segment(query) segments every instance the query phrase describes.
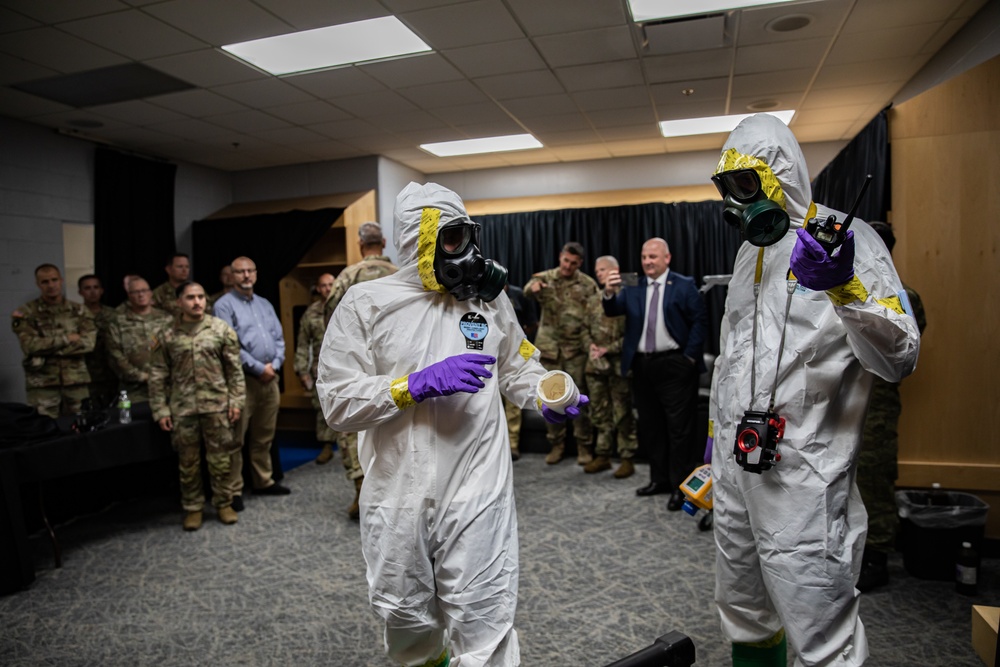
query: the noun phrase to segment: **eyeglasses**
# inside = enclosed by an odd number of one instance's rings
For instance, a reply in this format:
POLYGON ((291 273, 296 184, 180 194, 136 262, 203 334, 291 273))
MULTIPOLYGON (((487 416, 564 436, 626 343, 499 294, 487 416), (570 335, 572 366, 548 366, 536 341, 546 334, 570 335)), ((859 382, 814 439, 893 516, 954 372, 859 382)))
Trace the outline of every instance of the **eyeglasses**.
POLYGON ((152 290, 148 288, 143 289, 131 290, 127 293, 130 295, 139 295, 149 293, 153 292, 152 291, 152 290))

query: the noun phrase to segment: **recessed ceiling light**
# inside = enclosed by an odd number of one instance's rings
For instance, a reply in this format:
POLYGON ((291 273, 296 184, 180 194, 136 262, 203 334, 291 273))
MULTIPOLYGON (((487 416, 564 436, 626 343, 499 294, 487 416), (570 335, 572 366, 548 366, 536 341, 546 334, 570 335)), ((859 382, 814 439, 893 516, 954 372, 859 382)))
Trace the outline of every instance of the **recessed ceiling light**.
POLYGON ((430 52, 431 48, 393 16, 388 16, 233 44, 220 47, 225 51, 254 66, 275 75, 283 75, 329 68, 338 66, 430 52))
POLYGON ((717 12, 752 7, 779 4, 793 0, 700 0, 696 2, 689 0, 629 0, 629 5, 633 20, 637 22, 642 22, 662 19, 701 15, 717 12))
POLYGON ((778 108, 781 103, 779 100, 771 99, 766 99, 753 102, 747 105, 746 107, 748 111, 757 112, 767 112, 778 108))
MULTIPOLYGON (((742 120, 754 114, 738 114, 734 115, 663 121, 659 123, 662 135, 669 137, 728 132, 732 131, 742 120)), ((794 115, 795 110, 785 110, 781 111, 767 112, 778 118, 787 125, 794 115)))
POLYGON ((689 96, 695 93, 695 89, 693 88, 686 88, 681 91, 681 93, 685 96, 689 96))
POLYGON ((800 30, 810 25, 814 21, 811 16, 803 14, 792 14, 779 17, 767 23, 765 29, 772 32, 783 33, 800 30))
POLYGON ((522 134, 444 142, 421 144, 420 148, 438 157, 446 157, 476 154, 533 149, 544 147, 541 143, 530 134, 522 134))

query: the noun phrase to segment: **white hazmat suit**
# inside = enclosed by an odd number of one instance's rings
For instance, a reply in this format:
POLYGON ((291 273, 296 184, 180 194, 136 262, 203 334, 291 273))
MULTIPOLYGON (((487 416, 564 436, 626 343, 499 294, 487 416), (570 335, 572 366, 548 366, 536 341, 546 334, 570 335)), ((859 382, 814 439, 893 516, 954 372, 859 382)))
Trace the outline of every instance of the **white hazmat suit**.
MULTIPOLYGON (((864 222, 854 221, 856 280, 838 295, 797 286, 792 294, 786 325, 787 281, 796 228, 815 215, 805 160, 791 130, 771 115, 759 114, 743 121, 727 139, 717 173, 762 162, 777 178, 793 228, 777 243, 762 249, 744 242, 736 259, 721 328, 720 350, 713 377, 710 417, 714 424, 713 471, 717 578, 716 596, 724 633, 733 643, 750 644, 765 642, 784 628, 798 665, 861 665, 869 653, 858 612, 857 580, 867 527, 867 516, 855 483, 856 464, 873 373, 895 383, 915 369, 920 338, 913 317, 905 313, 898 295, 903 289, 884 244, 864 222), (778 371, 774 411, 786 420, 784 437, 777 445, 781 458, 775 467, 758 475, 741 470, 732 453, 737 430, 746 409, 766 410, 778 371), (755 310, 754 283, 761 249, 762 257, 755 351, 753 341, 755 310), (751 363, 756 367, 755 393, 751 397, 751 363), (784 325, 784 352, 778 369, 778 354, 784 325)), ((833 211, 819 207, 818 214, 824 217, 833 211)))
POLYGON ((336 310, 326 333, 319 361, 317 388, 326 420, 337 431, 359 431, 359 455, 365 476, 360 498, 362 542, 372 607, 385 623, 385 646, 390 657, 406 665, 432 664, 447 648, 452 654, 451 667, 510 666, 519 664, 518 640, 513 628, 518 586, 518 546, 511 459, 501 394, 522 408, 536 405, 535 386, 545 370, 538 361, 539 352, 525 339, 509 300, 504 293, 489 303, 476 298, 460 302, 438 285, 432 269, 438 229, 452 220, 468 218, 460 197, 439 185, 410 183, 396 201, 394 239, 401 268, 396 274, 350 287, 336 310), (400 379, 445 358, 475 351, 498 359, 479 393, 460 393, 413 402, 400 379))

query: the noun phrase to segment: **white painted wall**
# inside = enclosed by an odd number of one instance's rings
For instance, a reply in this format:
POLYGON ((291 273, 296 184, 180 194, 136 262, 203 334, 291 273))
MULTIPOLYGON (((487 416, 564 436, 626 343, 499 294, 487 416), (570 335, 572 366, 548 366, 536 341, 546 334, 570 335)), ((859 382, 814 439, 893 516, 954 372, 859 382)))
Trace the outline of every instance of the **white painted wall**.
POLYGON ((396 198, 400 191, 411 182, 424 183, 429 179, 422 173, 387 158, 380 158, 378 169, 377 213, 378 221, 382 227, 383 235, 387 241, 386 246, 386 253, 395 263, 398 259, 393 241, 394 221, 393 217, 396 198))
MULTIPOLYGON (((200 166, 180 163, 175 176, 175 195, 174 210, 177 251, 192 255, 192 222, 202 219, 227 206, 232 202, 232 177, 231 173, 200 166)), ((165 276, 158 275, 149 279, 153 285, 161 283, 165 276)))

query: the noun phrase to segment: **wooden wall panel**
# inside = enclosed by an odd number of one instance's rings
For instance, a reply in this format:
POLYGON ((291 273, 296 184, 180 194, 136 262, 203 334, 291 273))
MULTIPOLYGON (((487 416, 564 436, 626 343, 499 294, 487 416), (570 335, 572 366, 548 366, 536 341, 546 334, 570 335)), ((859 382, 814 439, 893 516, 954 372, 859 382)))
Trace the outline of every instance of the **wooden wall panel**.
MULTIPOLYGON (((997 182, 1000 166, 1000 58, 995 58, 893 109, 889 116, 892 168, 892 221, 898 239, 894 256, 901 278, 921 295, 929 325, 923 337, 917 372, 902 383, 903 417, 900 426, 900 486, 926 486, 935 481, 948 488, 997 493, 1000 489, 1000 390, 1000 317, 996 307, 1000 302, 1000 197, 997 182)), ((994 508, 987 534, 1000 538, 1000 509, 994 508)))
POLYGON ((468 213, 472 216, 576 208, 591 208, 661 202, 667 203, 685 201, 691 202, 721 199, 714 185, 709 183, 704 185, 608 191, 500 199, 480 200, 464 202, 468 213))

